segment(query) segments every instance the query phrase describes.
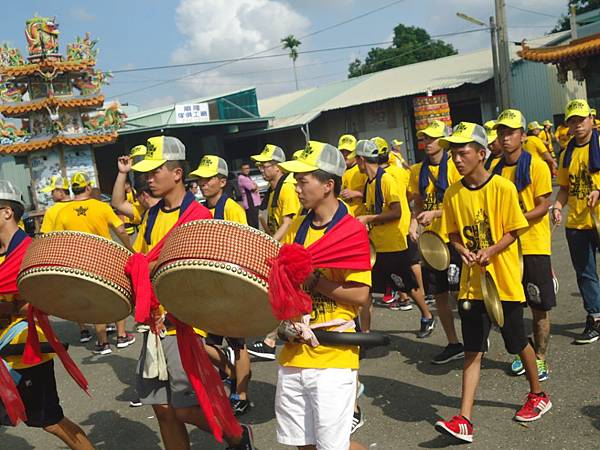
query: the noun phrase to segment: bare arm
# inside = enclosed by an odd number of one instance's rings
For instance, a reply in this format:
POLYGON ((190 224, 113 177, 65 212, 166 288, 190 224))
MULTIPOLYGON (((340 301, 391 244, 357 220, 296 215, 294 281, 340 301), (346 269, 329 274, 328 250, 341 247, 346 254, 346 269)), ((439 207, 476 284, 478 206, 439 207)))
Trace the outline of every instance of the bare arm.
POLYGON ((292 222, 293 218, 292 216, 287 216, 283 217, 282 223, 275 233, 274 232, 273 238, 279 241, 283 239, 287 232, 292 222))
POLYGON ((550 205, 550 193, 545 196, 536 197, 534 200, 535 206, 532 210, 524 214, 525 217, 528 221, 530 223, 542 217, 548 213, 548 209, 550 205))
POLYGON ((338 303, 350 305, 366 307, 369 302, 369 287, 361 283, 351 282, 340 283, 331 281, 321 277, 318 281, 315 287, 315 290, 338 303))
POLYGON ((567 204, 568 198, 568 186, 561 185, 557 194, 553 208, 552 213, 552 218, 554 223, 559 224, 562 220, 562 211, 563 207, 567 204))
POLYGON ((490 263, 490 259, 500 253, 504 250, 514 242, 515 242, 518 236, 516 231, 512 231, 504 234, 500 241, 493 245, 487 248, 478 250, 476 258, 476 262, 482 266, 486 266, 490 263))
POLYGON ((401 215, 401 206, 399 202, 394 202, 389 205, 389 210, 379 214, 358 216, 357 219, 366 225, 369 224, 382 224, 394 221, 400 219, 401 215))
POLYGON ((112 227, 114 232, 118 237, 125 247, 131 251, 133 251, 133 249, 130 240, 130 236, 126 233, 124 225, 120 225, 119 227, 112 227))
POLYGON ((113 186, 111 202, 111 206, 120 214, 132 219, 134 218, 134 213, 133 206, 126 200, 125 184, 128 172, 131 170, 131 158, 127 156, 122 156, 118 158, 118 164, 119 172, 113 186))

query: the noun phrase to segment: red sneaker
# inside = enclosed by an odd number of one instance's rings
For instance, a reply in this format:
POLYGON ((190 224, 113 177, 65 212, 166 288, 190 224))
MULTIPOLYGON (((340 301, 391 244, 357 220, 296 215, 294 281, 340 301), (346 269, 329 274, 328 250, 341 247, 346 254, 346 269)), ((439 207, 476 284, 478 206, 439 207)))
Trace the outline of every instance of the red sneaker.
POLYGON ((449 421, 440 420, 435 423, 435 429, 439 432, 456 438, 462 441, 471 443, 473 440, 473 427, 470 421, 462 416, 455 416, 449 421))
POLYGON ((382 299, 382 302, 383 304, 387 304, 391 303, 395 300, 395 296, 390 287, 387 287, 386 291, 382 299))
POLYGON ((544 414, 552 408, 552 403, 549 397, 544 393, 539 394, 529 393, 527 397, 527 400, 523 407, 515 414, 515 420, 521 422, 529 422, 537 420, 544 414))

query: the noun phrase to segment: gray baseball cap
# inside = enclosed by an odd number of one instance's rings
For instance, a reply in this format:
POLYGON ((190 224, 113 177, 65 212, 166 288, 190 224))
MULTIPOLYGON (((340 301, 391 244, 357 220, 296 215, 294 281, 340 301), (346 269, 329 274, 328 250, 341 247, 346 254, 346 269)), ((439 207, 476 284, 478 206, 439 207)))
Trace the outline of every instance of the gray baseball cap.
POLYGON ((379 149, 376 143, 371 140, 359 140, 356 144, 356 156, 359 156, 369 158, 377 158, 379 155, 379 149))
POLYGON ((441 147, 445 149, 449 148, 451 144, 464 144, 474 142, 479 144, 485 148, 488 144, 487 135, 484 127, 478 124, 467 122, 461 122, 454 127, 454 128, 451 136, 440 138, 438 142, 441 147))

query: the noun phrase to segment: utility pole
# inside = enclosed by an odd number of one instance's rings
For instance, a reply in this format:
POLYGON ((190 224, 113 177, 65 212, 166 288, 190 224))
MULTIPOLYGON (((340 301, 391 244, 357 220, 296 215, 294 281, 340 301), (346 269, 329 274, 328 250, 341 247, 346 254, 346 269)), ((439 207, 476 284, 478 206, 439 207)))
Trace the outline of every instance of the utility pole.
POLYGON ((511 73, 508 36, 508 32, 505 11, 506 4, 505 0, 495 0, 496 26, 498 45, 498 56, 500 80, 501 100, 501 108, 502 110, 510 108, 511 104, 510 89, 510 73, 511 73))
POLYGON ((494 84, 494 88, 496 99, 496 114, 498 115, 500 112, 500 105, 504 104, 502 103, 502 92, 500 86, 500 79, 498 59, 497 41, 496 32, 496 26, 495 21, 493 16, 490 16, 489 21, 489 25, 491 37, 491 45, 493 65, 494 84))
POLYGON ((570 10, 570 18, 571 38, 572 40, 576 40, 578 36, 577 30, 576 11, 576 7, 571 5, 570 10))

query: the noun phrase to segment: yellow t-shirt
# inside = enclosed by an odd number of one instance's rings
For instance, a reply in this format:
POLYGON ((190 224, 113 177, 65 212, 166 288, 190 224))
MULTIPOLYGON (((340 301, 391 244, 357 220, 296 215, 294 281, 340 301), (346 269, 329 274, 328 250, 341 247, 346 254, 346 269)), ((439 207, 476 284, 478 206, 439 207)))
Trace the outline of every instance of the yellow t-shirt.
MULTIPOLYGON (((407 249, 406 235, 401 226, 401 220, 397 219, 383 224, 377 224, 373 225, 369 233, 370 238, 378 253, 393 252, 399 252, 407 249)), ((394 177, 388 173, 384 173, 381 179, 381 188, 383 196, 383 201, 382 212, 388 212, 392 203, 402 203, 402 197, 400 188, 394 177)), ((367 182, 366 203, 366 215, 375 214, 375 196, 376 178, 367 182)))
MULTIPOLYGON (((433 211, 442 209, 442 203, 437 201, 436 188, 432 180, 430 178, 425 192, 425 198, 422 199, 424 211, 433 211)), ((410 178, 408 190, 414 195, 420 195, 419 186, 419 179, 421 168, 423 163, 420 162, 410 167, 410 178)), ((461 176, 458 172, 451 158, 448 161, 447 171, 448 185, 449 186, 460 180, 461 176)), ((434 220, 430 226, 424 228, 435 232, 446 241, 448 237, 442 227, 442 220, 440 218, 434 220)), ((429 165, 431 176, 437 180, 439 176, 439 165, 433 165, 429 165)))
MULTIPOLYGON (((552 193, 552 185, 550 169, 546 163, 532 158, 530 169, 531 184, 518 193, 519 204, 522 212, 525 213, 535 208, 535 198, 546 196, 552 193)), ((529 227, 521 232, 519 236, 523 255, 551 255, 551 238, 549 213, 529 223, 529 227)), ((517 165, 504 165, 501 175, 514 183, 516 174, 517 165)))
POLYGON ((120 219, 108 204, 95 199, 87 199, 85 200, 76 200, 69 202, 60 210, 56 220, 56 230, 78 231, 97 235, 112 240, 110 232, 110 227, 117 228, 123 224, 122 220, 120 219))
MULTIPOLYGON (((347 189, 363 193, 368 178, 366 174, 361 173, 357 164, 354 164, 353 166, 345 171, 342 177, 342 190, 347 189)), ((356 216, 364 214, 364 199, 358 198, 354 198, 346 202, 348 206, 350 215, 356 216)))
POLYGON ((569 133, 569 129, 567 126, 563 125, 559 125, 557 129, 556 128, 555 136, 557 140, 559 143, 561 150, 564 150, 571 139, 572 137, 569 133))
POLYGON ((389 151, 389 159, 388 161, 390 165, 394 165, 399 167, 402 168, 406 168, 403 166, 407 163, 406 162, 401 153, 397 153, 393 151, 389 151))
MULTIPOLYGON (((8 356, 3 358, 12 369, 23 369, 35 366, 50 360, 54 357, 55 353, 42 353, 40 363, 31 365, 23 363, 22 355, 14 356, 8 356)), ((18 315, 4 316, 0 316, 0 339, 4 336, 12 326, 16 324, 26 317, 18 315)), ((28 333, 27 329, 25 329, 11 340, 9 345, 12 344, 25 344, 27 339, 28 333)), ((16 295, 0 295, 0 302, 14 302, 16 299, 16 295)), ((47 342, 47 341, 41 329, 36 326, 39 342, 47 342)), ((5 261, 5 255, 0 255, 0 265, 5 261)))
MULTIPOLYGON (((224 212, 224 220, 234 222, 245 225, 247 225, 247 220, 246 216, 245 211, 242 207, 231 198, 228 198, 225 203, 224 212)), ((215 212, 215 208, 209 208, 210 212, 214 217, 215 212)))
MULTIPOLYGON (((528 223, 520 209, 517 192, 514 184, 501 176, 492 175, 483 185, 475 189, 466 187, 463 180, 450 186, 446 192, 443 204, 443 225, 449 234, 455 233, 460 235, 463 243, 470 251, 475 252, 480 249, 487 248, 496 243, 507 233, 527 228, 528 223)), ((518 245, 516 241, 501 253, 492 258, 491 263, 486 268, 495 280, 501 301, 525 302, 525 296, 521 282, 521 271, 514 269, 519 267, 518 245)), ((481 300, 483 297, 480 285, 481 269, 477 265, 470 267, 470 290, 468 296, 469 300, 481 300)), ((469 269, 466 265, 461 272, 459 299, 467 298, 467 281, 469 269)))
POLYGON ((45 211, 42 223, 40 229, 40 233, 47 233, 56 230, 56 220, 58 215, 62 208, 71 202, 67 201, 65 202, 56 202, 45 211))
MULTIPOLYGON (((305 368, 342 368, 359 369, 359 348, 355 346, 335 346, 323 345, 313 348, 309 345, 294 343, 286 343, 278 356, 278 362, 283 366, 305 368)), ((352 320, 358 315, 358 306, 340 304, 320 295, 312 297, 313 307, 310 323, 311 325, 330 321, 335 319, 352 320)), ((371 271, 361 271, 337 269, 321 269, 322 277, 335 282, 356 282, 371 286, 371 271)), ((325 228, 316 229, 310 226, 303 246, 307 247, 324 236, 325 228)), ((285 243, 293 243, 294 239, 304 217, 296 217, 283 241, 285 243)))
POLYGON ((537 159, 543 160, 542 154, 548 152, 548 148, 544 144, 544 143, 539 137, 535 136, 527 136, 522 147, 531 154, 537 159))
POLYGON ((410 170, 394 165, 389 165, 383 170, 387 173, 393 176, 399 188, 401 199, 400 203, 401 205, 401 210, 400 227, 403 233, 405 243, 407 246, 407 237, 410 226, 411 216, 410 207, 408 202, 407 193, 410 177, 410 170))
POLYGON ((268 223, 271 233, 275 233, 280 227, 283 221, 283 218, 287 216, 295 216, 300 208, 301 207, 295 189, 295 184, 285 181, 283 182, 278 200, 276 205, 272 205, 274 194, 274 190, 270 193, 267 206, 268 218, 268 223))
MULTIPOLYGON (((560 186, 564 186, 568 188, 568 214, 566 227, 576 229, 593 229, 593 224, 589 208, 587 205, 587 199, 592 190, 600 188, 600 171, 590 174, 589 169, 589 144, 580 147, 576 145, 573 151, 571 162, 568 168, 563 168, 563 162, 566 152, 562 151, 559 163, 559 167, 557 181, 560 186)), ((597 215, 600 213, 600 204, 595 210, 597 215)))

